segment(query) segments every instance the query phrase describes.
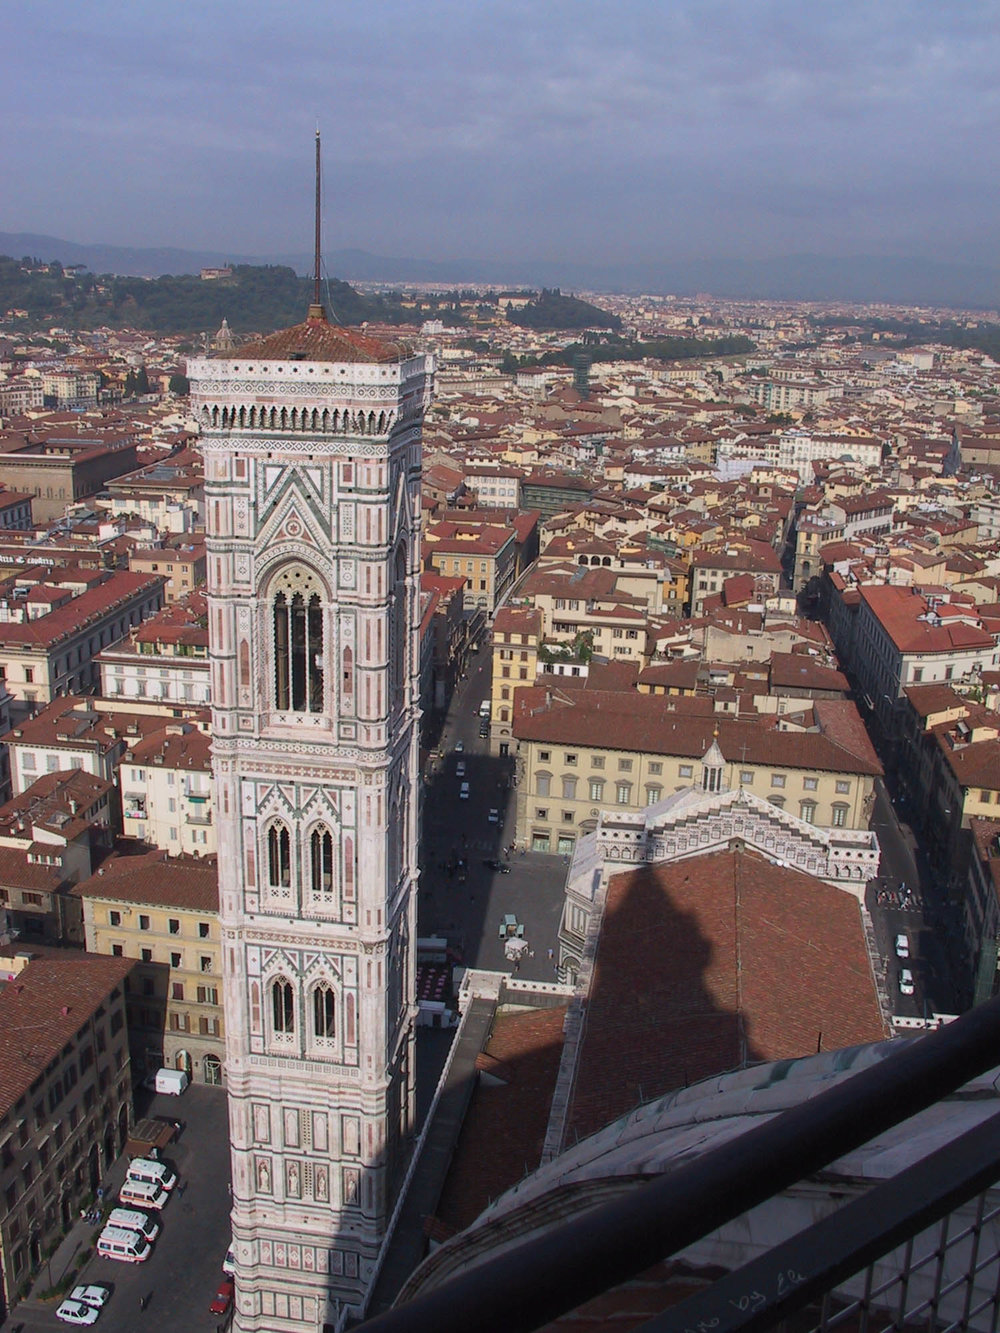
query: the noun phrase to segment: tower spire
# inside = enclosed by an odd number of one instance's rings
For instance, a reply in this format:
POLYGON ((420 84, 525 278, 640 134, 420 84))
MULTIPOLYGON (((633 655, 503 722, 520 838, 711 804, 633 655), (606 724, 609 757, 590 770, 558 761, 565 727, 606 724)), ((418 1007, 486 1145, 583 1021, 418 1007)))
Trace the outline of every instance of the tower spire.
POLYGON ((326 320, 326 312, 321 300, 321 137, 318 125, 315 135, 315 207, 314 230, 314 282, 313 301, 309 308, 308 320, 326 320))

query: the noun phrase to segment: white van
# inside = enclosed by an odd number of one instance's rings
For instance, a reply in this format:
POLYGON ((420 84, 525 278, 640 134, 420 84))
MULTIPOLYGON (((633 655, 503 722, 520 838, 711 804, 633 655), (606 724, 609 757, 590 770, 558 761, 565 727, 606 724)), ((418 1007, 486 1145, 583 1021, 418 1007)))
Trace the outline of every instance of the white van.
POLYGON ((154 1242, 160 1231, 160 1224, 146 1213, 133 1209, 116 1207, 108 1214, 107 1225, 139 1233, 150 1243, 154 1242))
POLYGON ((158 1185, 168 1192, 172 1190, 177 1183, 177 1175, 162 1162, 144 1158, 135 1158, 129 1164, 126 1176, 126 1182, 137 1181, 143 1181, 151 1184, 158 1185))
POLYGON ((185 1070, 164 1067, 157 1070, 154 1079, 154 1086, 155 1092, 171 1095, 178 1095, 182 1094, 190 1082, 189 1076, 185 1070))
POLYGON ((100 1235, 97 1246, 98 1254, 108 1258, 129 1262, 141 1262, 146 1260, 151 1252, 149 1242, 137 1232, 107 1225, 100 1235))
POLYGON ((170 1196, 160 1184, 141 1180, 131 1180, 126 1178, 119 1192, 119 1203, 127 1207, 163 1209, 170 1196))

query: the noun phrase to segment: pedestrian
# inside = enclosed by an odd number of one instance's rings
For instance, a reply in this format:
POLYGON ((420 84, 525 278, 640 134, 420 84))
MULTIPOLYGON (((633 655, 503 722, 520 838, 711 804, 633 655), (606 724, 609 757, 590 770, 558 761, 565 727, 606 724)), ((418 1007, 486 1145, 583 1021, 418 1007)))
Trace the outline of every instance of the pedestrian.
POLYGON ((551 962, 554 958, 554 950, 550 947, 547 951, 548 960, 551 962))
POLYGON ((141 1312, 145 1312, 147 1298, 143 1293, 139 1297, 139 1307, 141 1312))

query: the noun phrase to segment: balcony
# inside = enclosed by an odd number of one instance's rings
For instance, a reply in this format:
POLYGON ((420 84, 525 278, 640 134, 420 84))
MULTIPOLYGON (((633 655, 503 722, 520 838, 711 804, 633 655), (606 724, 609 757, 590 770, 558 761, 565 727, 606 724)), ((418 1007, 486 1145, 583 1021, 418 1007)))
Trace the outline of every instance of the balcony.
MULTIPOLYGON (((680 1152, 672 1168, 644 1183, 595 1192, 592 1208, 567 1207, 567 1192, 522 1241, 502 1228, 516 1210, 488 1209, 496 1241, 461 1254, 434 1276, 434 1259, 407 1284, 413 1297, 361 1325, 369 1333, 402 1333, 429 1327, 437 1333, 526 1333, 565 1318, 566 1328, 607 1327, 651 1333, 751 1333, 780 1327, 802 1332, 842 1328, 858 1333, 920 1327, 940 1333, 967 1329, 995 1333, 1000 1315, 1000 1083, 993 1075, 1000 1057, 1000 996, 932 1033, 893 1045, 876 1060, 840 1051, 842 1076, 776 1113, 757 1115, 747 1129, 680 1152), (774 1219, 790 1195, 812 1202, 818 1220, 793 1228, 774 1219), (901 1170, 867 1170, 875 1141, 884 1136, 881 1149, 901 1170), (698 1266, 695 1258, 713 1244, 729 1261, 698 1266), (832 1165, 845 1157, 858 1166, 851 1180, 832 1174, 832 1165)), ((781 1066, 773 1072, 773 1088, 781 1087, 781 1066)))

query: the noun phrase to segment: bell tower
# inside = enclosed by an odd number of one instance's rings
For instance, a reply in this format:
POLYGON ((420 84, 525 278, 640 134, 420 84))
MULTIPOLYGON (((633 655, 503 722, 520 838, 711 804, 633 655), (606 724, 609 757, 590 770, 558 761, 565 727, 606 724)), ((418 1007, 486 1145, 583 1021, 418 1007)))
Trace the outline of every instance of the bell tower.
POLYGON ((418 769, 419 559, 421 425, 432 382, 432 360, 329 323, 317 292, 305 322, 252 344, 188 362, 192 406, 200 423, 205 471, 213 728, 237 1297, 234 1328, 241 1333, 313 1333, 364 1297, 409 1147, 414 1100, 415 916, 418 769))

